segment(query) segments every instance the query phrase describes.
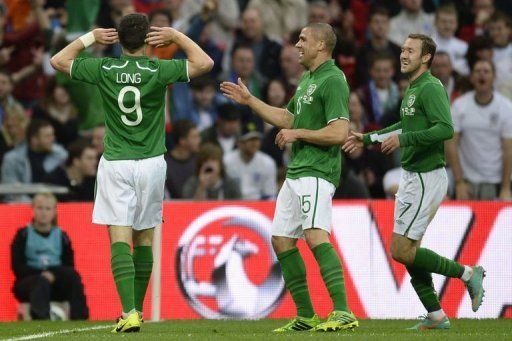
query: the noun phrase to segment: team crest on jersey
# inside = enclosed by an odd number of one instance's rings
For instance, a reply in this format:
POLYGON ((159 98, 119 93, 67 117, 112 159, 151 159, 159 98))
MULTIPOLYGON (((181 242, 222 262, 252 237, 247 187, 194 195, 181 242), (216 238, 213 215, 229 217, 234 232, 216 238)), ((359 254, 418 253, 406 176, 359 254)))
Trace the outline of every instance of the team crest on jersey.
POLYGON ((415 95, 410 95, 408 99, 407 104, 408 107, 412 107, 415 101, 416 97, 415 95))
POLYGON ((317 85, 315 84, 311 84, 308 88, 305 95, 302 96, 302 98, 303 102, 310 105, 313 100, 312 94, 313 94, 317 87, 317 85))

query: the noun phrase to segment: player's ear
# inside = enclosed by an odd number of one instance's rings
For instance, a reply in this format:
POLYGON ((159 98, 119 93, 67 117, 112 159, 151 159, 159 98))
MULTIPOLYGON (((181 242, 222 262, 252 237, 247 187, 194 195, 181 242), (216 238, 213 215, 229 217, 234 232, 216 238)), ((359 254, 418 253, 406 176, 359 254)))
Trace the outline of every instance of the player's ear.
POLYGON ((423 64, 427 64, 432 57, 433 56, 429 53, 422 56, 422 62, 423 64))

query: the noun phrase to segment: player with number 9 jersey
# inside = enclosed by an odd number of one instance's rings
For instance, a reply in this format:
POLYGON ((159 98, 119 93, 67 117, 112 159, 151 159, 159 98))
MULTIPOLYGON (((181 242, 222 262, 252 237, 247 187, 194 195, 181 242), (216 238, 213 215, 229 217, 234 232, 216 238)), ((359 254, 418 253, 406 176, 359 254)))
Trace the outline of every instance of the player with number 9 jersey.
POLYGON ((144 299, 151 274, 153 261, 152 248, 154 228, 162 223, 164 190, 166 173, 164 127, 165 92, 168 84, 188 80, 211 70, 214 62, 199 46, 183 34, 171 28, 149 27, 147 16, 140 14, 129 14, 121 19, 117 29, 96 29, 75 40, 50 59, 54 68, 69 75, 72 79, 98 85, 102 97, 106 130, 104 142, 104 152, 98 167, 92 223, 107 225, 111 244, 111 268, 122 306, 122 315, 112 333, 118 333, 140 331, 144 299), (124 54, 119 58, 76 58, 81 51, 94 43, 113 44, 118 41, 121 45, 124 54), (187 60, 150 60, 145 53, 146 45, 165 46, 175 42, 186 54, 187 60), (133 253, 129 244, 133 244, 133 253))
POLYGON ((98 85, 104 105, 106 133, 104 143, 104 157, 108 160, 129 160, 149 158, 166 153, 164 131, 165 120, 164 113, 165 100, 163 100, 168 84, 188 81, 187 60, 162 60, 150 59, 146 56, 128 56, 124 55, 120 58, 77 58, 73 61, 70 75, 72 79, 98 85))

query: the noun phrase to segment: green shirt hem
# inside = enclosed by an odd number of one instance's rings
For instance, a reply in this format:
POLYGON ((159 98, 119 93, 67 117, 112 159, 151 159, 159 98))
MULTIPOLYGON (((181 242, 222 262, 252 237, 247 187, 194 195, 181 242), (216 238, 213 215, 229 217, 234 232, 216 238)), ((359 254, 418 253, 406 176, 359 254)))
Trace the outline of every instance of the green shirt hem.
POLYGON ((339 185, 339 180, 334 182, 332 178, 329 178, 325 176, 325 175, 320 172, 309 171, 307 172, 302 172, 295 174, 289 174, 287 171, 286 178, 291 179, 297 179, 306 177, 310 177, 321 178, 331 183, 337 188, 339 185))

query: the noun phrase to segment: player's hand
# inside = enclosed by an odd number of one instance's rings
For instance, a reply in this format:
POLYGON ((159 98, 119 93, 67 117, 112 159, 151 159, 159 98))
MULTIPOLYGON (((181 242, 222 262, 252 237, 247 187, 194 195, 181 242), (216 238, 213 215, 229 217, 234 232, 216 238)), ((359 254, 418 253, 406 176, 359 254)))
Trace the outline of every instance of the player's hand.
POLYGON ((105 29, 101 28, 97 28, 92 31, 94 35, 97 44, 98 43, 104 45, 110 45, 115 43, 119 41, 118 33, 117 33, 116 29, 112 28, 105 29))
POLYGON ((161 27, 151 26, 150 31, 147 35, 145 42, 149 45, 156 47, 164 47, 169 45, 175 41, 176 37, 179 32, 173 28, 169 27, 161 27))
POLYGON ((383 141, 381 145, 381 151, 386 154, 390 154, 400 147, 400 143, 399 140, 398 135, 392 135, 383 141))
POLYGON ((501 200, 505 200, 507 201, 512 199, 512 197, 511 193, 510 188, 504 187, 502 187, 500 191, 499 198, 501 200))
POLYGON ((364 144, 363 143, 363 134, 361 133, 350 131, 350 135, 344 144, 343 143, 342 149, 344 152, 350 154, 355 152, 363 148, 364 144))
POLYGON ((50 284, 54 283, 55 279, 55 277, 52 272, 48 271, 43 271, 41 274, 41 276, 45 277, 48 281, 50 284))
POLYGON ((243 105, 247 105, 252 95, 248 89, 243 83, 239 77, 238 80, 238 84, 230 82, 222 82, 220 85, 220 89, 225 96, 230 99, 238 103, 243 105))
POLYGON ((291 143, 297 141, 299 138, 299 134, 297 130, 289 129, 281 129, 277 135, 275 140, 275 144, 281 149, 284 149, 287 143, 291 143))
POLYGON ((471 191, 469 184, 464 181, 459 181, 461 182, 456 183, 456 189, 455 187, 456 195, 456 199, 459 200, 470 200, 472 196, 471 191))

